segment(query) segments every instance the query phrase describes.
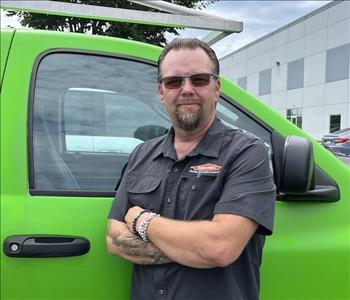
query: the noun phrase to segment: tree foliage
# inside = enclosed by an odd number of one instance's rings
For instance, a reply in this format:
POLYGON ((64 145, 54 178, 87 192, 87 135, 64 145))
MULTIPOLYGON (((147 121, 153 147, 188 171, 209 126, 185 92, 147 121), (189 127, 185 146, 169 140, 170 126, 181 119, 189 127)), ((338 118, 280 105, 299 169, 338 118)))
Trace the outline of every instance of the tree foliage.
MULTIPOLYGON (((49 15, 25 12, 18 12, 9 10, 5 12, 7 16, 17 16, 22 26, 36 29, 40 29, 60 31, 65 31, 103 35, 117 37, 145 42, 161 46, 166 45, 166 39, 164 35, 167 32, 178 35, 177 28, 128 23, 103 21, 72 17, 49 15)), ((157 10, 144 6, 129 2, 125 0, 58 0, 61 2, 80 3, 80 4, 101 6, 139 10, 158 12, 157 10)), ((202 9, 218 0, 165 0, 166 1, 189 8, 202 9)))

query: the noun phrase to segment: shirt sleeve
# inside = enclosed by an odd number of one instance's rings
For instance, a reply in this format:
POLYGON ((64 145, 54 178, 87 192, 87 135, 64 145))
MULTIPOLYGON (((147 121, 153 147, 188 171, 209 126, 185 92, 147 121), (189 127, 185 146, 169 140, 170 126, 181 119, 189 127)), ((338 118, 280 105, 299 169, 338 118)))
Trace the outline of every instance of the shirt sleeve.
POLYGON ((276 190, 271 169, 270 164, 267 146, 260 140, 256 138, 254 139, 246 139, 240 144, 239 151, 235 157, 228 171, 221 196, 214 209, 214 214, 233 214, 247 217, 255 221, 259 225, 258 229, 258 233, 265 235, 272 235, 275 204, 276 198, 276 190))
POLYGON ((133 158, 134 158, 141 144, 140 143, 133 151, 130 155, 124 174, 121 174, 122 178, 117 191, 113 202, 110 211, 108 215, 108 219, 114 219, 118 221, 124 222, 124 218, 126 214, 131 206, 130 202, 128 198, 127 187, 127 180, 128 174, 133 162, 133 158))
POLYGON ((125 172, 122 179, 111 207, 108 217, 108 219, 114 219, 118 221, 124 222, 124 217, 129 209, 130 208, 130 204, 128 200, 126 188, 126 176, 125 172))

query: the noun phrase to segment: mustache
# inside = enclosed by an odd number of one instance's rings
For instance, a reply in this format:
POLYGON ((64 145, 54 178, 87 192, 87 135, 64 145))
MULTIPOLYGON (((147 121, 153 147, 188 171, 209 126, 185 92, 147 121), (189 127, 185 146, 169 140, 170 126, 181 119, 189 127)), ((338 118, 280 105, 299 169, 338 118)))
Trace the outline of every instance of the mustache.
POLYGON ((202 105, 202 102, 200 100, 192 99, 182 99, 184 100, 180 100, 176 102, 177 107, 178 106, 183 105, 195 104, 202 105))

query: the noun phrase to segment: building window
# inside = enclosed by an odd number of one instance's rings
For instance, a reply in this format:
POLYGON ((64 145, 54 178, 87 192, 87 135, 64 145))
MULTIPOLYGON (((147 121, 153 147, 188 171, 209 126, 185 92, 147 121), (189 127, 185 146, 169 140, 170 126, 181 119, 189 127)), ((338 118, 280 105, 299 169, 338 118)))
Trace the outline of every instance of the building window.
POLYGON ((341 115, 331 115, 330 118, 330 128, 329 132, 332 133, 340 130, 341 119, 341 115))
POLYGON ((302 128, 302 108, 294 108, 290 109, 287 109, 287 119, 295 125, 299 127, 300 128, 302 128))
POLYGON ((245 76, 246 77, 242 77, 237 80, 237 83, 241 88, 246 89, 247 89, 247 77, 245 76))
POLYGON ((349 62, 350 48, 350 44, 346 44, 329 50, 327 51, 326 60, 326 82, 330 82, 349 78, 349 62))
POLYGON ((287 80, 287 89, 289 90, 298 88, 302 88, 304 85, 304 59, 301 59, 288 63, 287 80))
POLYGON ((270 94, 271 90, 271 69, 266 69, 268 70, 261 71, 259 74, 259 95, 261 95, 270 94))

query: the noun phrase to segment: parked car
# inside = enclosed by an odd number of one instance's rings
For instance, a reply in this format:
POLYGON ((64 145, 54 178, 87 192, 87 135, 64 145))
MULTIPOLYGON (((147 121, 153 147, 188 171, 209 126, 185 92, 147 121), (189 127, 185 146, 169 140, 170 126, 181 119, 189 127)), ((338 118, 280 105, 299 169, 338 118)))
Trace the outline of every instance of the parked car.
MULTIPOLYGON (((128 300, 132 264, 107 254, 105 243, 107 216, 115 194, 115 187, 132 148, 156 134, 162 134, 170 125, 169 118, 160 103, 157 91, 157 61, 162 48, 128 40, 63 32, 6 29, 1 31, 0 88, 1 98, 1 245, 1 300, 26 299, 57 299, 128 300)), ((265 104, 222 76, 222 94, 217 105, 217 115, 228 126, 251 132, 259 137, 269 146, 271 166, 278 189, 274 233, 266 242, 261 272, 261 300, 350 299, 349 279, 350 247, 349 241, 350 231, 350 169, 308 135, 265 104)))
POLYGON ((342 156, 342 155, 346 156, 350 156, 350 128, 346 128, 341 130, 322 136, 322 144, 328 149, 334 153, 334 154, 342 156))

